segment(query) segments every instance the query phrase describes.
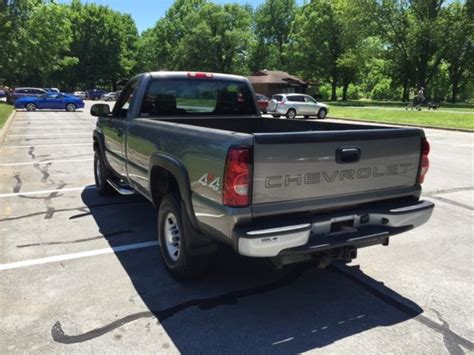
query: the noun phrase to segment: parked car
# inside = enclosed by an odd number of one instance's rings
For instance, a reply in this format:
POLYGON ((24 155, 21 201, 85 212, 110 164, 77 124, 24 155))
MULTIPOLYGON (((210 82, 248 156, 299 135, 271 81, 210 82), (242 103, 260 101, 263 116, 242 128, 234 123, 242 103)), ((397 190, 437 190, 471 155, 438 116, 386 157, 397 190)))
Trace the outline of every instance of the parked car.
POLYGON ((0 98, 6 98, 7 94, 5 90, 1 89, 0 90, 0 98))
POLYGON ((267 108, 269 101, 269 100, 265 95, 256 93, 256 95, 257 103, 262 113, 267 113, 267 108))
POLYGON ((101 96, 101 100, 108 101, 115 101, 116 99, 116 92, 110 92, 106 93, 101 96))
POLYGON ((164 265, 177 278, 192 277, 206 270, 210 253, 219 252, 216 243, 224 243, 241 255, 268 259, 275 267, 301 262, 312 262, 322 267, 337 259, 348 262, 357 257, 357 248, 389 243, 389 238, 424 224, 431 216, 434 206, 432 202, 420 199, 422 184, 429 167, 429 146, 422 129, 340 123, 282 120, 261 117, 250 82, 244 77, 214 73, 157 72, 142 74, 129 80, 111 112, 109 104, 94 104, 90 114, 99 117, 93 136, 95 184, 97 192, 103 195, 140 193, 158 208, 157 235, 164 265))
POLYGON ((15 109, 25 109, 28 111, 34 111, 38 109, 50 109, 65 110, 71 112, 75 111, 77 109, 84 108, 84 102, 77 97, 70 95, 66 95, 62 93, 47 93, 39 97, 25 97, 15 100, 15 109))
POLYGON ((26 97, 39 97, 44 95, 48 92, 45 90, 40 88, 24 87, 18 87, 20 88, 15 88, 9 98, 9 103, 15 104, 16 100, 18 99, 26 97))
POLYGON ((107 91, 100 89, 92 89, 86 91, 86 99, 93 100, 99 100, 102 96, 103 95, 107 93, 107 91))
POLYGON ((86 92, 84 91, 75 91, 74 90, 73 95, 83 100, 87 99, 86 98, 86 92))
POLYGON ((324 119, 327 115, 329 109, 327 105, 316 101, 314 98, 308 95, 300 94, 278 94, 272 96, 267 108, 267 112, 271 114, 276 118, 282 115, 286 116, 289 119, 293 119, 297 116, 302 116, 306 119, 312 116, 316 116, 321 119, 324 119))

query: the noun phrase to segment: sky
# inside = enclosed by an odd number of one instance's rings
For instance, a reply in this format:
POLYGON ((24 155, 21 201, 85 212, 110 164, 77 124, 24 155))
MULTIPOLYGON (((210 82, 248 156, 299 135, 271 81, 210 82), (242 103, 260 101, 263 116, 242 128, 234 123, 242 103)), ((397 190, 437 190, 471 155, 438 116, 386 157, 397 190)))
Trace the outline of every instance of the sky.
MULTIPOLYGON (((131 14, 135 21, 139 32, 141 32, 155 25, 156 21, 163 16, 168 8, 173 4, 174 0, 82 0, 82 2, 89 2, 101 5, 107 5, 115 10, 125 13, 131 14)), ((213 0, 213 2, 221 4, 234 2, 232 3, 248 4, 252 5, 254 8, 263 3, 265 0, 213 0)), ((58 2, 69 3, 71 0, 61 0, 58 2)), ((297 0, 297 4, 302 4, 304 0, 297 0)))

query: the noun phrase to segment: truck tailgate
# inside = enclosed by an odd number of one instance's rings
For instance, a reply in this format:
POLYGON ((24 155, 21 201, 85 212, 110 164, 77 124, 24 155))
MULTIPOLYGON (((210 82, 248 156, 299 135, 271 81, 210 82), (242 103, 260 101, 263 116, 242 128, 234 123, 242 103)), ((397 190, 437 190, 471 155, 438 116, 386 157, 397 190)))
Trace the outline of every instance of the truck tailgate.
POLYGON ((381 128, 383 129, 284 133, 254 133, 253 204, 260 204, 323 197, 354 194, 369 191, 412 186, 416 184, 420 157, 422 131, 417 129, 381 128))

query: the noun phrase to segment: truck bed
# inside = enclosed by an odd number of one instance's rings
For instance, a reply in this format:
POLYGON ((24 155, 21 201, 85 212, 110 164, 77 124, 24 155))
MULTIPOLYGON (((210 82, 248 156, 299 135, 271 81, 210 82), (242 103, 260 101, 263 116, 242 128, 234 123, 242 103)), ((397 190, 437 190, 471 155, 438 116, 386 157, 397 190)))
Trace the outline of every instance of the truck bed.
POLYGON ((261 118, 180 118, 160 120, 169 123, 182 124, 193 132, 191 126, 207 128, 216 133, 221 130, 246 134, 250 134, 253 147, 253 180, 252 201, 253 205, 326 198, 340 196, 347 197, 369 192, 384 196, 383 190, 410 188, 416 185, 419 166, 422 131, 418 129, 327 122, 261 118))
POLYGON ((203 118, 195 117, 189 118, 160 119, 167 122, 171 122, 214 129, 218 129, 250 134, 259 133, 272 133, 316 131, 330 131, 380 129, 394 129, 393 127, 389 127, 366 125, 343 123, 323 122, 317 121, 291 120, 284 119, 247 117, 237 118, 203 118))

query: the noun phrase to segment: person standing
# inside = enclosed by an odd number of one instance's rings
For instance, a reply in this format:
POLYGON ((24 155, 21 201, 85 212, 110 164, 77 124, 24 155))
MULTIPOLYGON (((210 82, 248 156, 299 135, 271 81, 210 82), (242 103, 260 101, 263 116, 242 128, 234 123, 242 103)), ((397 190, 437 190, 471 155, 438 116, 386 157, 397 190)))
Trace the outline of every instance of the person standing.
POLYGON ((420 111, 421 111, 421 105, 425 102, 424 87, 421 87, 419 91, 418 90, 417 99, 417 104, 416 108, 420 111))
POLYGON ((417 93, 415 88, 411 88, 409 91, 409 103, 407 107, 404 109, 408 110, 408 108, 411 108, 412 111, 416 103, 417 93))

